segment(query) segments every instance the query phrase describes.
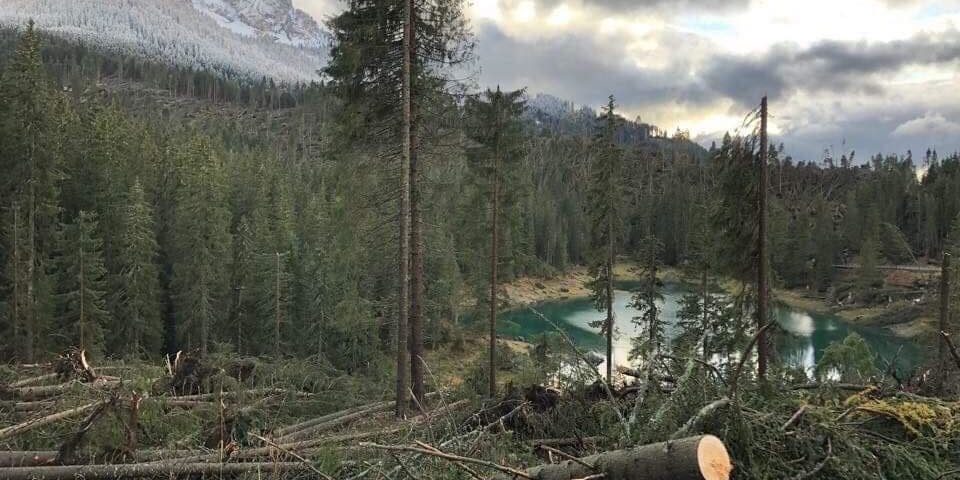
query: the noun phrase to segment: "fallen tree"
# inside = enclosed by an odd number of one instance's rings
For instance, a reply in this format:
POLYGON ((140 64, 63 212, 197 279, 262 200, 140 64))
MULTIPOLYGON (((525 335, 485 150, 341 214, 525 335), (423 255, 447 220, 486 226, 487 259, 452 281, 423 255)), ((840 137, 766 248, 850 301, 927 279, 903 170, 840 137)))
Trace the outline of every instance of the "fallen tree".
MULTIPOLYGON (((527 478, 538 480, 566 480, 592 478, 610 480, 728 480, 733 467, 725 446, 721 440, 711 435, 705 435, 641 446, 636 448, 610 451, 578 459, 568 459, 558 463, 539 466, 525 471, 527 478)), ((505 480, 512 477, 500 476, 505 480)))
POLYGON ((31 467, 11 467, 2 470, 2 477, 6 480, 31 480, 39 478, 46 480, 72 480, 76 478, 83 478, 87 480, 107 480, 121 478, 144 477, 171 477, 191 475, 229 475, 246 473, 303 472, 312 470, 308 464, 300 462, 205 463, 190 463, 162 462, 157 463, 47 466, 31 467))
POLYGON ((96 409, 109 402, 109 400, 103 400, 49 415, 29 420, 25 422, 0 429, 0 440, 12 437, 24 432, 65 419, 80 415, 88 411, 96 409))

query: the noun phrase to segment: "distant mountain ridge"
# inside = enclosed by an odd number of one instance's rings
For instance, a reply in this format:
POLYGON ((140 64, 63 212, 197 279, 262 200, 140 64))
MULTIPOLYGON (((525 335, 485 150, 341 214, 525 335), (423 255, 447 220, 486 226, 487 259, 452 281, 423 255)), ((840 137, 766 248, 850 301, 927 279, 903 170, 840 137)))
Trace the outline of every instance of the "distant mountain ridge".
POLYGON ((307 82, 319 80, 318 71, 325 65, 324 32, 309 15, 292 7, 291 0, 0 0, 0 28, 20 28, 30 19, 35 20, 38 30, 69 40, 78 40, 92 47, 118 52, 181 67, 215 71, 229 77, 244 77, 255 80, 268 76, 279 82, 307 82))
POLYGON ((326 47, 326 33, 309 14, 293 7, 291 0, 192 0, 193 7, 210 16, 221 26, 242 35, 257 37, 266 37, 282 43, 294 46, 321 50, 326 47))

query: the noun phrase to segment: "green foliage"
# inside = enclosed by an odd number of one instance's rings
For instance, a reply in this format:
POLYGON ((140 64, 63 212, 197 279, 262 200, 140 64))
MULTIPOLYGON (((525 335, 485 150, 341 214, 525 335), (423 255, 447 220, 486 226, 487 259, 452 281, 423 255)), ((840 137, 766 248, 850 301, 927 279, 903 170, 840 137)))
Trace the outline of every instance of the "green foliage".
MULTIPOLYGON (((590 219, 591 251, 589 258, 591 280, 588 285, 598 310, 607 310, 610 317, 611 306, 607 304, 608 296, 612 296, 613 271, 617 245, 622 227, 621 209, 624 198, 621 179, 622 171, 622 152, 617 143, 616 135, 620 119, 616 114, 614 97, 611 95, 608 103, 598 121, 597 131, 593 139, 593 157, 589 170, 590 178, 588 215, 590 219)), ((611 335, 613 326, 604 321, 600 323, 601 331, 611 335)))
POLYGON ((874 377, 878 372, 875 365, 875 356, 864 338, 855 333, 851 333, 841 342, 835 342, 828 346, 816 366, 815 375, 822 380, 828 379, 834 374, 838 375, 841 382, 865 382, 874 377))
POLYGON ((145 196, 143 188, 137 179, 128 193, 123 211, 123 226, 121 231, 117 259, 120 272, 114 276, 112 283, 115 294, 113 320, 110 330, 109 351, 126 356, 137 356, 159 351, 161 345, 162 329, 160 314, 160 295, 159 274, 156 264, 158 254, 153 211, 145 196))
POLYGON ((881 249, 884 257, 889 261, 895 264, 903 264, 916 261, 907 240, 903 233, 896 226, 886 222, 880 224, 880 237, 882 241, 881 249))
POLYGON ((208 139, 194 135, 177 151, 178 177, 180 182, 175 195, 176 218, 173 227, 173 240, 175 247, 173 258, 173 294, 179 318, 178 336, 187 347, 198 349, 205 354, 211 341, 211 331, 221 319, 227 297, 226 254, 230 243, 229 214, 226 208, 222 161, 213 150, 208 139))
POLYGON ((758 220, 756 207, 758 195, 759 169, 755 168, 757 160, 753 140, 738 137, 733 138, 728 135, 723 138, 723 144, 714 154, 713 162, 714 168, 713 174, 717 177, 717 198, 712 217, 712 223, 717 249, 718 272, 738 280, 748 282, 752 280, 753 270, 752 266, 756 264, 756 241, 758 220))
POLYGON ((660 267, 660 258, 662 246, 654 236, 648 236, 643 242, 639 250, 636 254, 636 259, 641 268, 640 279, 640 286, 633 294, 630 306, 636 309, 640 314, 631 320, 638 326, 640 335, 632 339, 632 347, 630 353, 630 359, 642 359, 646 362, 655 361, 656 357, 661 354, 666 340, 663 323, 660 318, 660 308, 657 303, 662 303, 663 299, 657 273, 660 267))
POLYGON ((101 241, 96 215, 85 211, 80 211, 75 223, 64 226, 62 253, 58 268, 60 279, 58 291, 60 303, 58 311, 60 321, 61 347, 76 345, 91 352, 98 353, 103 352, 104 342, 104 329, 111 324, 111 317, 106 308, 107 282, 101 241))

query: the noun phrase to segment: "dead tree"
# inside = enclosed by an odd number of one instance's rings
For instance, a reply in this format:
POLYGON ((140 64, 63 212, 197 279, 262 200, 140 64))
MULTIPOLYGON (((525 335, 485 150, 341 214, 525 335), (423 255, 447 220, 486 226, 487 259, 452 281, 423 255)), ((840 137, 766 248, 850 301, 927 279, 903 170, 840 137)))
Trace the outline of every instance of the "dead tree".
MULTIPOLYGON (((539 480, 563 480, 593 478, 608 480, 728 480, 733 467, 725 446, 721 440, 711 435, 704 435, 641 446, 636 448, 610 451, 578 459, 569 459, 558 463, 539 466, 525 471, 528 478, 539 480)), ((504 480, 510 477, 500 476, 504 480)))

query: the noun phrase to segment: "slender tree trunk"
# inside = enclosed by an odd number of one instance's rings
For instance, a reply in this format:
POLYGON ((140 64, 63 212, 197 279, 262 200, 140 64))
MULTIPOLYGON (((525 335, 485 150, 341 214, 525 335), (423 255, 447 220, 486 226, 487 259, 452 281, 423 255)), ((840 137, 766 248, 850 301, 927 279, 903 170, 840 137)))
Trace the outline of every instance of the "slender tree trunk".
POLYGON ((419 152, 419 109, 412 96, 414 91, 413 84, 416 78, 412 63, 417 51, 417 41, 413 0, 409 0, 411 13, 408 19, 411 32, 410 40, 408 45, 411 71, 410 132, 410 166, 411 258, 412 282, 410 288, 410 358, 412 393, 418 402, 423 401, 425 392, 424 371, 423 305, 424 293, 424 248, 422 206, 421 167, 419 152))
POLYGON ((237 310, 236 321, 236 332, 237 336, 236 349, 238 354, 242 354, 242 334, 243 314, 242 299, 243 287, 239 285, 236 290, 237 294, 236 306, 237 310))
POLYGON ((281 296, 280 265, 280 253, 276 251, 276 274, 275 297, 275 358, 279 360, 281 353, 281 317, 280 300, 281 296))
MULTIPOLYGON (((494 149, 494 159, 492 205, 490 275, 489 324, 489 398, 495 398, 497 393, 496 374, 496 330, 498 301, 497 296, 498 262, 498 235, 500 183, 500 145, 501 113, 499 109, 503 106, 498 104, 496 114, 496 139, 494 149)), ((497 97, 495 101, 499 102, 501 97, 497 97)))
POLYGON ((613 304, 614 298, 614 264, 615 258, 613 234, 614 234, 612 214, 608 214, 608 245, 606 298, 607 316, 606 321, 607 331, 606 346, 607 350, 606 355, 606 380, 608 384, 612 384, 613 365, 614 361, 613 356, 613 344, 614 322, 613 304))
POLYGON ((19 308, 21 303, 20 292, 21 287, 20 270, 21 269, 19 227, 20 219, 19 204, 14 204, 13 209, 13 250, 12 254, 13 270, 13 295, 12 302, 13 338, 15 342, 19 341, 20 335, 20 327, 23 326, 23 321, 20 317, 20 313, 19 308))
POLYGON ((708 278, 708 273, 705 267, 701 273, 701 286, 702 304, 701 319, 704 337, 702 359, 705 361, 709 361, 708 354, 708 340, 709 336, 707 334, 709 327, 709 320, 708 307, 709 301, 708 278))
POLYGON ((760 161, 760 184, 758 188, 759 208, 758 248, 757 283, 757 328, 760 334, 757 341, 758 363, 758 379, 761 383, 766 381, 768 346, 765 331, 761 330, 768 321, 768 299, 769 295, 767 274, 768 270, 767 235, 767 198, 768 172, 767 99, 765 95, 761 100, 760 161))
POLYGON ((408 400, 407 370, 408 348, 409 277, 410 258, 410 234, 409 230, 410 218, 410 187, 411 123, 411 60, 410 49, 413 32, 411 19, 413 15, 413 0, 405 0, 404 5, 403 55, 402 78, 402 103, 403 117, 401 131, 402 141, 401 164, 401 193, 399 205, 399 280, 397 332, 396 403, 396 417, 405 417, 408 400))
MULTIPOLYGON (((950 333, 950 264, 951 257, 950 253, 945 251, 942 258, 941 271, 940 294, 939 332, 950 333)), ((940 335, 938 358, 940 377, 938 386, 938 390, 942 392, 947 370, 947 363, 948 347, 944 336, 940 335)))
MULTIPOLYGON (((24 315, 26 339, 24 347, 26 362, 34 363, 34 355, 36 311, 35 291, 37 250, 36 245, 36 213, 34 180, 30 179, 28 203, 28 233, 27 266, 25 307, 24 315)), ((31 151, 31 175, 33 175, 33 156, 31 151)))
POLYGON ((80 344, 81 351, 86 349, 85 336, 85 284, 84 279, 85 275, 84 268, 84 253, 81 237, 81 242, 79 248, 79 322, 80 344))

